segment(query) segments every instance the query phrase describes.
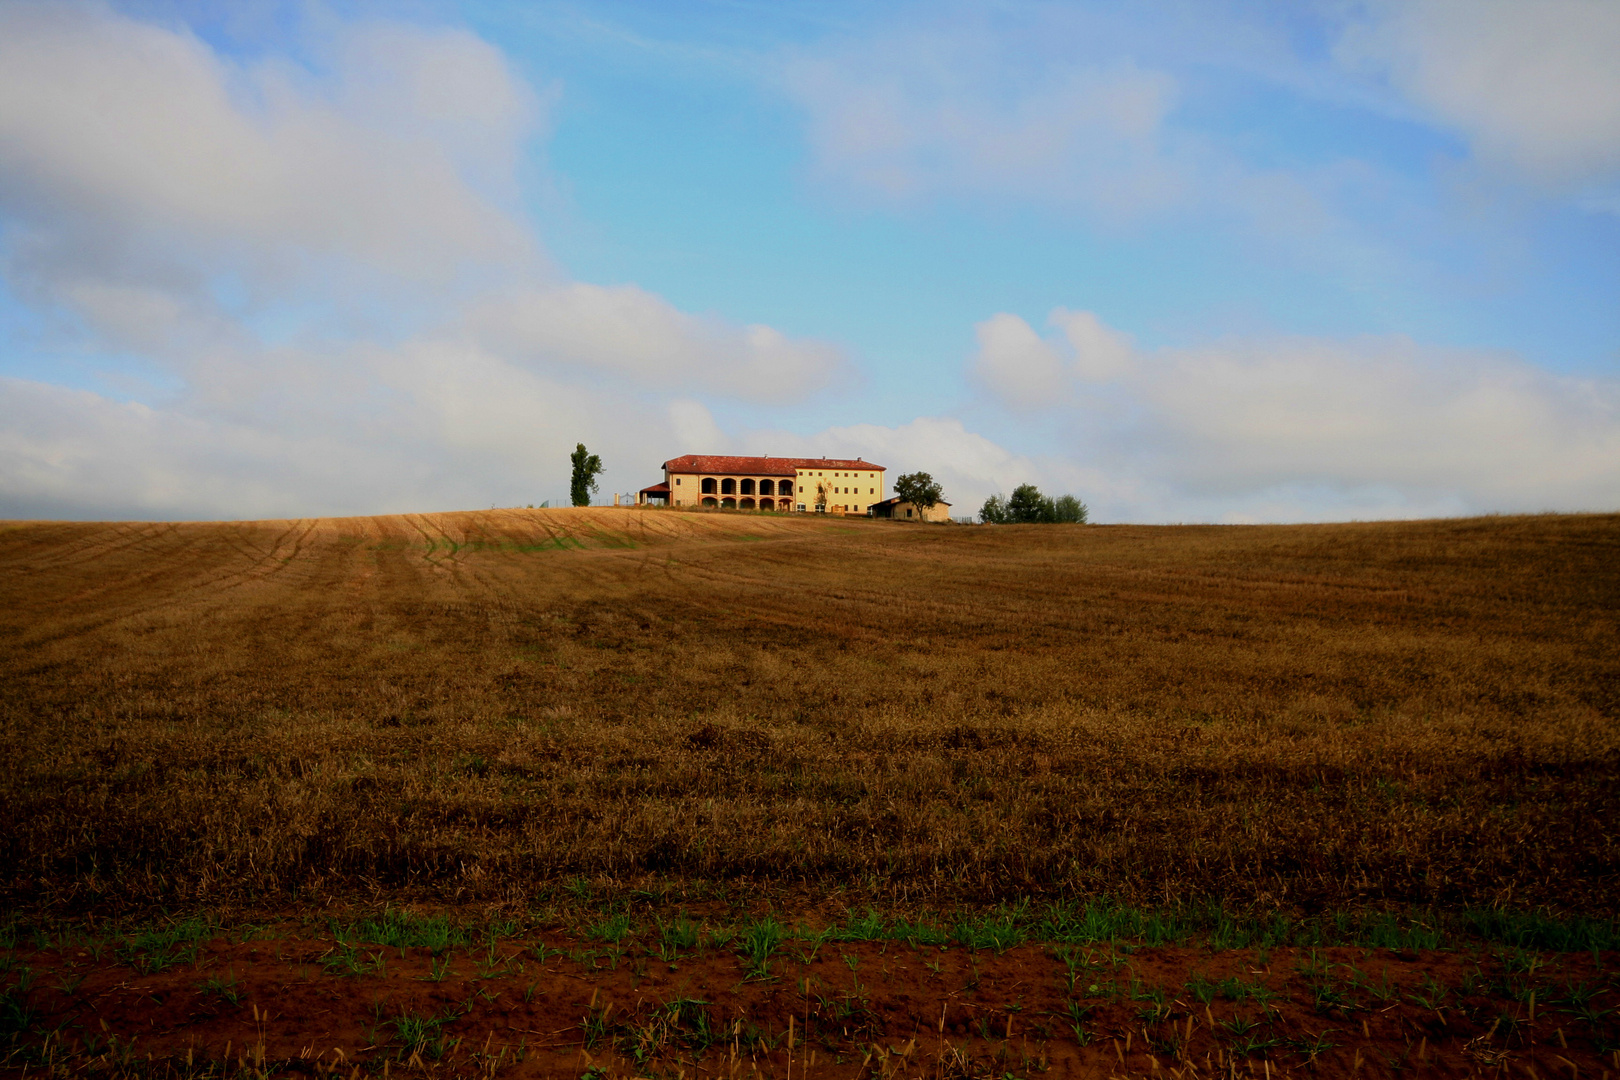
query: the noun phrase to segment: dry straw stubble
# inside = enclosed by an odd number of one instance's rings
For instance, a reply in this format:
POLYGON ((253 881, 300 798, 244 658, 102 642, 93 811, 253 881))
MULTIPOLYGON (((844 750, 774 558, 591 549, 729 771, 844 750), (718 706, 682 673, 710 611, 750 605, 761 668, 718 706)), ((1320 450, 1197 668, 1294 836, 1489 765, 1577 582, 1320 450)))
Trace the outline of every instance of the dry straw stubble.
POLYGON ((809 886, 948 905, 1044 894, 1105 895, 1142 904, 1210 900, 1291 908, 1516 905, 1615 913, 1620 517, 1564 516, 1292 527, 956 527, 638 510, 561 510, 221 524, 10 524, 0 531, 0 861, 9 902, 70 908, 377 895, 514 903, 571 875, 809 886))

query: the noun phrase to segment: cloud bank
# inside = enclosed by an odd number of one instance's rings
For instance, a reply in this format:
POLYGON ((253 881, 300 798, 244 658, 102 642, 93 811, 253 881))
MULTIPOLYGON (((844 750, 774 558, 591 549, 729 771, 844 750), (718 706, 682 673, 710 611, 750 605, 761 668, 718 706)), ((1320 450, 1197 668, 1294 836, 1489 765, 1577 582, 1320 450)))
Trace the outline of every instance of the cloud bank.
POLYGON ((894 199, 994 192, 1063 203, 1127 217, 1175 202, 1183 196, 1186 176, 1165 146, 1165 118, 1176 102, 1178 87, 1172 75, 1124 60, 1097 63, 1051 62, 1018 36, 952 25, 942 29, 901 31, 793 58, 783 73, 786 92, 806 110, 818 170, 827 178, 894 199))
POLYGON ((1381 0, 1367 5, 1350 23, 1335 53, 1350 68, 1378 72, 1430 115, 1464 134, 1484 160, 1520 171, 1536 181, 1563 186, 1620 178, 1620 47, 1620 6, 1600 0, 1542 0, 1530 4, 1506 0, 1381 0))
POLYGON ((1289 337, 1231 340, 1194 348, 1139 349, 1092 313, 1056 308, 1043 335, 1015 314, 1000 313, 977 325, 978 347, 970 361, 972 376, 1009 410, 1056 413, 1072 424, 1075 449, 1102 459, 1180 504, 1266 507, 1268 515, 1308 519, 1359 505, 1387 515, 1620 507, 1620 381, 1552 376, 1506 353, 1424 347, 1398 336, 1342 340, 1289 337))
POLYGON ((10 298, 33 315, 31 350, 57 360, 66 386, 47 378, 0 377, 0 513, 8 516, 201 517, 346 513, 536 502, 562 493, 566 454, 579 439, 607 449, 620 490, 641 486, 684 438, 714 438, 714 421, 693 393, 775 404, 813 394, 850 366, 839 346, 683 310, 643 288, 567 281, 519 210, 518 172, 528 143, 542 134, 555 91, 532 89, 494 47, 465 31, 368 22, 344 27, 313 67, 282 55, 249 62, 229 58, 186 30, 145 23, 100 6, 16 4, 0 11, 0 263, 10 298))

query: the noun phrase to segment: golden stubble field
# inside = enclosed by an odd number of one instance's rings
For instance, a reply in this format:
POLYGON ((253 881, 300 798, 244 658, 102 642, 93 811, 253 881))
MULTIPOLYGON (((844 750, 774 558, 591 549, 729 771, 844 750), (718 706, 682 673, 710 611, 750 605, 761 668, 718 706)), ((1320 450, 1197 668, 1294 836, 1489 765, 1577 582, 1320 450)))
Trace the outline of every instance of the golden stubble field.
POLYGON ((1042 896, 1293 911, 1518 908, 1609 917, 1617 913, 1620 809, 1620 516, 1550 516, 1288 527, 960 527, 653 510, 509 511, 221 524, 4 523, 0 536, 0 890, 11 910, 111 913, 385 899, 515 910, 570 881, 611 888, 670 882, 690 896, 761 896, 811 912, 829 900, 948 909, 1042 896))

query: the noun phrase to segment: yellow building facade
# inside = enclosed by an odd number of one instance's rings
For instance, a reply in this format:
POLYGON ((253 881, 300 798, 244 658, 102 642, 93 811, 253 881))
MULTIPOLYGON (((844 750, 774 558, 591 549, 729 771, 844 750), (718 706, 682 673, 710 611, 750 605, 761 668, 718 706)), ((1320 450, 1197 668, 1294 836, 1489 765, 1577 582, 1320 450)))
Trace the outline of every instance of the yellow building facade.
POLYGON ((813 512, 869 514, 873 505, 884 500, 886 467, 858 459, 820 459, 702 455, 687 455, 664 462, 665 482, 642 490, 637 499, 642 502, 664 502, 673 507, 706 507, 789 512, 813 512))

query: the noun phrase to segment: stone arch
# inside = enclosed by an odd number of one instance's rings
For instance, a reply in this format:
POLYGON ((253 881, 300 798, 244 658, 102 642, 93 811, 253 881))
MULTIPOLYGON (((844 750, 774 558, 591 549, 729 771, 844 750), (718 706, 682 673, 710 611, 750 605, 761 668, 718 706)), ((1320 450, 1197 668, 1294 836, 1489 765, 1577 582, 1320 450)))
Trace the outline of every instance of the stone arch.
POLYGON ((750 510, 755 509, 755 500, 751 497, 745 496, 738 501, 739 509, 750 510))
POLYGON ((770 479, 763 479, 759 485, 759 493, 762 495, 775 495, 775 482, 770 479))
POLYGON ((759 509, 763 511, 773 511, 775 508, 775 503, 773 499, 767 498, 763 498, 759 500, 759 509))
POLYGON ((708 507, 714 507, 718 505, 718 503, 716 499, 712 497, 706 497, 701 500, 701 505, 708 507))
POLYGON ((720 504, 722 508, 736 508, 736 499, 731 497, 723 497, 720 504))
POLYGON ((740 481, 739 493, 742 495, 751 495, 755 494, 755 480, 746 478, 740 481))
POLYGON ((704 477, 701 482, 701 493, 707 495, 716 494, 716 480, 712 477, 704 477))
POLYGON ((736 481, 731 478, 726 478, 721 481, 721 494, 726 495, 732 495, 736 494, 736 481))

